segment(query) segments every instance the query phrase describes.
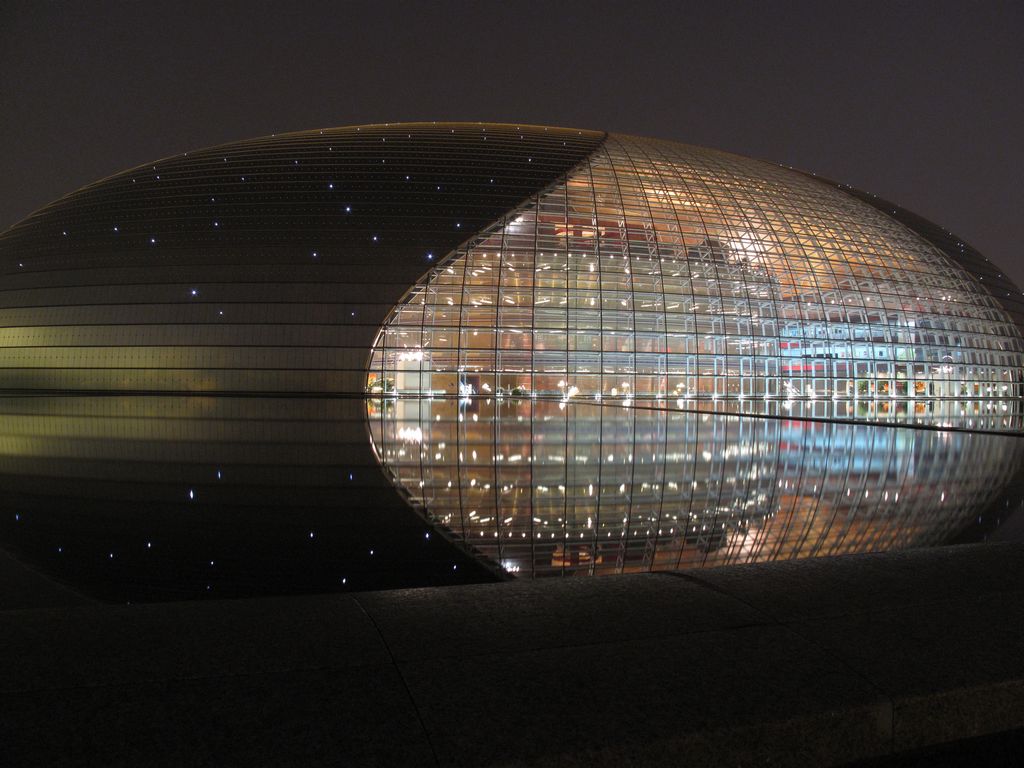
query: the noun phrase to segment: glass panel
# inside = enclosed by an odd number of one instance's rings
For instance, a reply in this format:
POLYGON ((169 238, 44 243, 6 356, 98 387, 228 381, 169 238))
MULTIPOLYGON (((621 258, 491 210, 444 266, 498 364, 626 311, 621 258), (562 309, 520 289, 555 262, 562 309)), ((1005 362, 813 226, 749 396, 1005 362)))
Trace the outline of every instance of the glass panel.
POLYGON ((978 432, 1021 429, 1022 340, 1007 315, 962 267, 899 223, 850 195, 785 169, 712 151, 649 140, 613 137, 561 183, 538 195, 437 268, 434 291, 411 290, 409 302, 426 301, 423 314, 396 307, 374 349, 370 370, 397 383, 370 429, 380 460, 420 507, 483 555, 513 572, 535 575, 653 570, 878 549, 940 541, 992 498, 1019 460, 1019 453, 978 432), (424 319, 461 305, 462 317, 434 323, 424 319))

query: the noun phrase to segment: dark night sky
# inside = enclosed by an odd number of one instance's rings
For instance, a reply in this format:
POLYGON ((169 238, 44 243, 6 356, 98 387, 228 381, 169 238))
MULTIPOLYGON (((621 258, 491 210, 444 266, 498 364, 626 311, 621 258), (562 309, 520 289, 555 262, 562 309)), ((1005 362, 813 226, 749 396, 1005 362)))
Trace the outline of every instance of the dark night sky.
POLYGON ((385 121, 451 119, 540 123, 612 130, 697 143, 788 164, 878 193, 951 229, 1005 268, 1024 286, 1024 251, 1020 246, 1024 156, 1024 2, 813 3, 441 2, 281 2, 65 3, 4 0, 0 5, 0 229, 46 203, 94 179, 161 157, 226 141, 291 130, 385 121))

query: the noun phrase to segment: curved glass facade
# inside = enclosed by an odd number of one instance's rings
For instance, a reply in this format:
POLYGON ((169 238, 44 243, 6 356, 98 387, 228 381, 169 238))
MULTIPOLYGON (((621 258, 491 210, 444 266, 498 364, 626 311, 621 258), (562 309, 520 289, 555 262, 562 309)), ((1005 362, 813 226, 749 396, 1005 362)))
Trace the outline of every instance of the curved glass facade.
POLYGON ((1015 432, 1021 429, 1022 343, 1013 320, 975 277, 907 227, 839 189, 786 169, 714 151, 651 140, 612 136, 560 182, 539 193, 439 264, 397 305, 374 344, 367 381, 369 418, 377 455, 409 497, 437 520, 513 572, 616 571, 877 549, 936 541, 986 501, 988 490, 1012 473, 1019 456, 983 448, 984 438, 931 430, 1015 432))
POLYGON ((75 556, 96 583, 149 583, 161 594, 184 572, 200 590, 274 591, 270 571, 299 591, 336 583, 364 588, 504 577, 668 569, 943 542, 1002 499, 1023 461, 1021 295, 994 266, 945 231, 873 197, 772 164, 681 144, 574 129, 471 123, 415 123, 336 128, 266 137, 185 153, 111 176, 68 195, 0 235, 0 483, 13 515, 0 526, 0 545, 31 552, 50 569, 75 556), (140 564, 113 575, 129 550, 140 564), (165 560, 151 571, 149 541, 165 560))
POLYGON ((657 408, 626 408, 525 398, 423 398, 399 394, 374 407, 374 438, 384 463, 415 504, 475 550, 515 575, 539 576, 664 570, 933 545, 948 539, 997 497, 1024 457, 1024 444, 1006 436, 845 423, 773 419, 657 408))

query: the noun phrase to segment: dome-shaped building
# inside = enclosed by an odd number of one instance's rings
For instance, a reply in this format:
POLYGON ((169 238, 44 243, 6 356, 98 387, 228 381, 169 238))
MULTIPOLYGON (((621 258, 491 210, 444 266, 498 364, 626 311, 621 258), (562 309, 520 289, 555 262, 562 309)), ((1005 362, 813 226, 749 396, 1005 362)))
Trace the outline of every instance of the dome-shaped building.
MULTIPOLYGON (((63 494, 117 495, 117 472, 152 448, 152 466, 126 480, 152 488, 169 445, 208 468, 234 461, 255 479, 285 464, 294 470, 287 494, 397 522, 410 510, 504 574, 537 575, 664 569, 919 545, 944 541, 998 499, 1021 462, 1022 390, 1021 293, 992 265, 949 233, 872 196, 777 165, 671 142, 587 131, 512 125, 415 123, 322 130, 256 139, 169 158, 97 182, 51 204, 0 236, 0 394, 60 397, 58 412, 8 398, 9 432, 4 475, 23 492, 34 483, 57 483, 63 494), (87 410, 66 406, 71 396, 98 398, 87 410), (262 441, 276 447, 257 459, 249 452, 262 441)), ((266 497, 265 485, 240 482, 235 492, 266 497)))

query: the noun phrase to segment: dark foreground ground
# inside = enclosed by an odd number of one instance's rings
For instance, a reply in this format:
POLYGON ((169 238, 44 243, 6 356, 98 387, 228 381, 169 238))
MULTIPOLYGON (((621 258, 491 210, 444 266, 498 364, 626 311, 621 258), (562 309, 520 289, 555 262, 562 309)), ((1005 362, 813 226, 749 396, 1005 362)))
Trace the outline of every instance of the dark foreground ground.
POLYGON ((1024 748, 1024 543, 1005 543, 726 568, 689 573, 447 587, 356 594, 117 606, 94 603, 39 578, 7 558, 0 565, 0 765, 383 765, 387 766, 972 765, 1015 764, 1024 748))

